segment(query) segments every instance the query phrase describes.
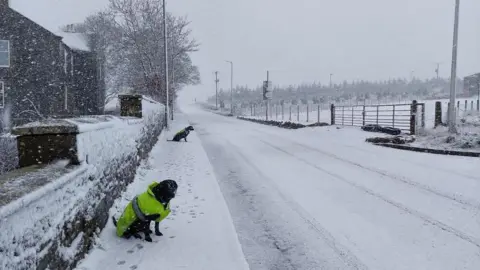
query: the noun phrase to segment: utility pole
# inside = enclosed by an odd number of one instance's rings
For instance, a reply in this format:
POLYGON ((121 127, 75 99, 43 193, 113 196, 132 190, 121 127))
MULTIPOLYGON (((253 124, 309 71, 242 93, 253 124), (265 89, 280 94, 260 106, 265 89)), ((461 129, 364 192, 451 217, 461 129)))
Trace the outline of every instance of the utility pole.
POLYGON ((218 111, 218 85, 219 81, 218 76, 218 71, 215 71, 215 76, 216 92, 216 108, 218 111))
POLYGON ((331 73, 330 76, 330 88, 332 88, 332 76, 335 75, 331 73))
POLYGON ((436 73, 437 81, 439 78, 439 73, 440 63, 437 63, 437 66, 435 71, 436 73))
POLYGON ((456 114, 455 110, 456 90, 456 78, 457 60, 458 38, 459 18, 459 14, 460 0, 456 0, 455 10, 454 29, 452 55, 451 73, 450 80, 450 95, 449 118, 449 132, 456 133, 456 114))
MULTIPOLYGON (((266 121, 268 121, 269 104, 268 96, 266 99, 266 121)), ((267 69, 267 74, 266 81, 267 83, 266 88, 268 89, 266 89, 268 92, 269 88, 268 90, 269 76, 269 72, 267 69)))
POLYGON ((231 103, 230 101, 231 105, 231 112, 232 116, 234 112, 233 109, 233 62, 231 61, 226 61, 226 62, 230 63, 231 67, 231 103))
POLYGON ((163 0, 163 19, 164 49, 164 55, 165 61, 164 65, 165 71, 165 86, 166 96, 165 117, 165 123, 167 130, 169 126, 169 124, 168 126, 169 114, 169 88, 168 67, 168 51, 167 44, 168 46, 167 35, 167 25, 166 21, 167 21, 166 5, 165 0, 163 0))

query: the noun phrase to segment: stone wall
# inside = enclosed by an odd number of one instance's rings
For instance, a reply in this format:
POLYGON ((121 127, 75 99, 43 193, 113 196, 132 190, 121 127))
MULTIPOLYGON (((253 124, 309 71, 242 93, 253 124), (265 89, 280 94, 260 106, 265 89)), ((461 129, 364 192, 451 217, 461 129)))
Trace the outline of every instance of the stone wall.
MULTIPOLYGON (((0 208, 0 269, 73 269, 93 245, 95 238, 108 222, 109 210, 113 203, 133 180, 141 160, 147 157, 163 129, 163 106, 159 105, 156 112, 143 112, 143 119, 121 119, 123 125, 117 122, 112 126, 104 125, 100 128, 90 129, 85 125, 78 128, 83 136, 77 137, 80 165, 66 165, 64 174, 52 181, 24 196, 0 208)), ((54 166, 64 166, 68 163, 46 165, 41 169, 47 172, 58 169, 54 166)), ((28 181, 22 183, 22 177, 16 177, 17 185, 29 185, 28 181)))

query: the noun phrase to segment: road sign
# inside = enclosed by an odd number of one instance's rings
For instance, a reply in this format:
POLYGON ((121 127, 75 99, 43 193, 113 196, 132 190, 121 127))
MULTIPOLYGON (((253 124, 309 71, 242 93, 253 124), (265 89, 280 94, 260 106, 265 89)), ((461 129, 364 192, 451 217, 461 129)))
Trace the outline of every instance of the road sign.
POLYGON ((266 100, 271 100, 272 98, 272 82, 270 81, 264 81, 263 84, 263 99, 266 100))

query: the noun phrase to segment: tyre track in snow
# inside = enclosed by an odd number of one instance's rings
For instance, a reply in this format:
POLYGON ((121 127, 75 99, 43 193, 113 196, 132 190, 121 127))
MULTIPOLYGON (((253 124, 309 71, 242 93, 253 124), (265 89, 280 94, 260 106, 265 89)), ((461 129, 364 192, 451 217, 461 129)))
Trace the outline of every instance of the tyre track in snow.
POLYGON ((280 270, 315 269, 369 269, 366 265, 362 262, 347 248, 340 243, 299 205, 279 189, 274 180, 267 176, 246 156, 242 152, 240 148, 226 139, 224 148, 217 140, 207 139, 208 132, 198 129, 202 136, 202 143, 207 151, 212 164, 216 163, 215 159, 221 159, 219 166, 214 166, 217 176, 227 200, 230 204, 231 211, 237 220, 236 225, 246 255, 252 269, 266 269, 271 270, 276 269, 280 270), (263 197, 261 190, 266 186, 260 186, 256 181, 254 186, 244 177, 266 180, 269 196, 263 197), (279 213, 269 213, 268 206, 280 206, 286 208, 279 213), (276 214, 291 216, 284 224, 282 219, 276 220, 276 214), (223 150, 228 149, 228 156, 223 155, 214 148, 223 150), (313 235, 305 239, 305 230, 311 231, 313 235), (235 210, 235 204, 241 204, 240 209, 235 210), (237 166, 231 167, 228 158, 237 166), (242 169, 242 162, 248 167, 242 169), (247 173, 250 168, 253 174, 247 173), (261 258, 266 255, 269 259, 261 258), (323 241, 316 241, 317 237, 323 241), (302 233, 296 234, 299 229, 302 233), (272 201, 277 203, 271 205, 272 201))
POLYGON ((323 168, 303 158, 297 156, 285 150, 266 141, 262 138, 258 138, 261 142, 270 147, 282 153, 300 161, 308 165, 341 181, 355 188, 360 190, 365 193, 383 201, 405 212, 422 220, 427 223, 432 225, 444 231, 452 234, 461 239, 474 245, 480 249, 480 240, 470 236, 446 224, 416 210, 410 208, 400 203, 394 201, 366 187, 349 180, 344 177, 323 168))
MULTIPOLYGON (((434 195, 450 200, 468 207, 477 212, 480 208, 480 203, 470 200, 456 196, 453 194, 449 194, 428 186, 409 179, 403 176, 399 176, 391 173, 386 172, 382 170, 363 165, 359 163, 343 158, 329 152, 323 151, 313 147, 303 144, 297 142, 292 140, 289 140, 277 135, 270 134, 281 140, 286 141, 292 144, 303 148, 307 150, 319 153, 323 155, 342 162, 362 169, 379 175, 390 179, 407 185, 427 192, 434 195)), ((260 140, 265 143, 264 137, 255 136, 260 140)))
MULTIPOLYGON (((347 247, 339 243, 329 231, 325 228, 301 206, 297 202, 293 200, 280 189, 273 179, 266 175, 254 164, 244 155, 240 151, 236 151, 242 159, 242 160, 248 164, 264 179, 270 182, 275 189, 278 194, 288 203, 289 207, 297 213, 299 217, 303 219, 328 245, 331 248, 341 257, 342 257, 347 264, 354 269, 368 269, 368 267, 359 260, 354 253, 350 251, 347 247)), ((229 143, 230 146, 234 148, 238 148, 234 145, 229 143)))

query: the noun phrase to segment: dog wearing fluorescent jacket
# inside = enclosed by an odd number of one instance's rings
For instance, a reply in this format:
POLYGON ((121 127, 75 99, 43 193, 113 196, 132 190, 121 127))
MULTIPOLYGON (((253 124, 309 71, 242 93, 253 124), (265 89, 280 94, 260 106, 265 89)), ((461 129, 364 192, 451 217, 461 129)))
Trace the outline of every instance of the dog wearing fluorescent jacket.
POLYGON ((159 223, 170 214, 170 201, 175 197, 178 186, 174 180, 167 179, 159 183, 154 182, 149 185, 147 191, 137 196, 127 205, 118 221, 113 217, 113 221, 116 228, 116 232, 117 236, 129 239, 132 235, 136 238, 141 239, 140 233, 143 232, 145 236, 144 241, 152 242, 150 226, 151 221, 155 222, 155 233, 158 237, 163 235, 159 229, 159 223))

